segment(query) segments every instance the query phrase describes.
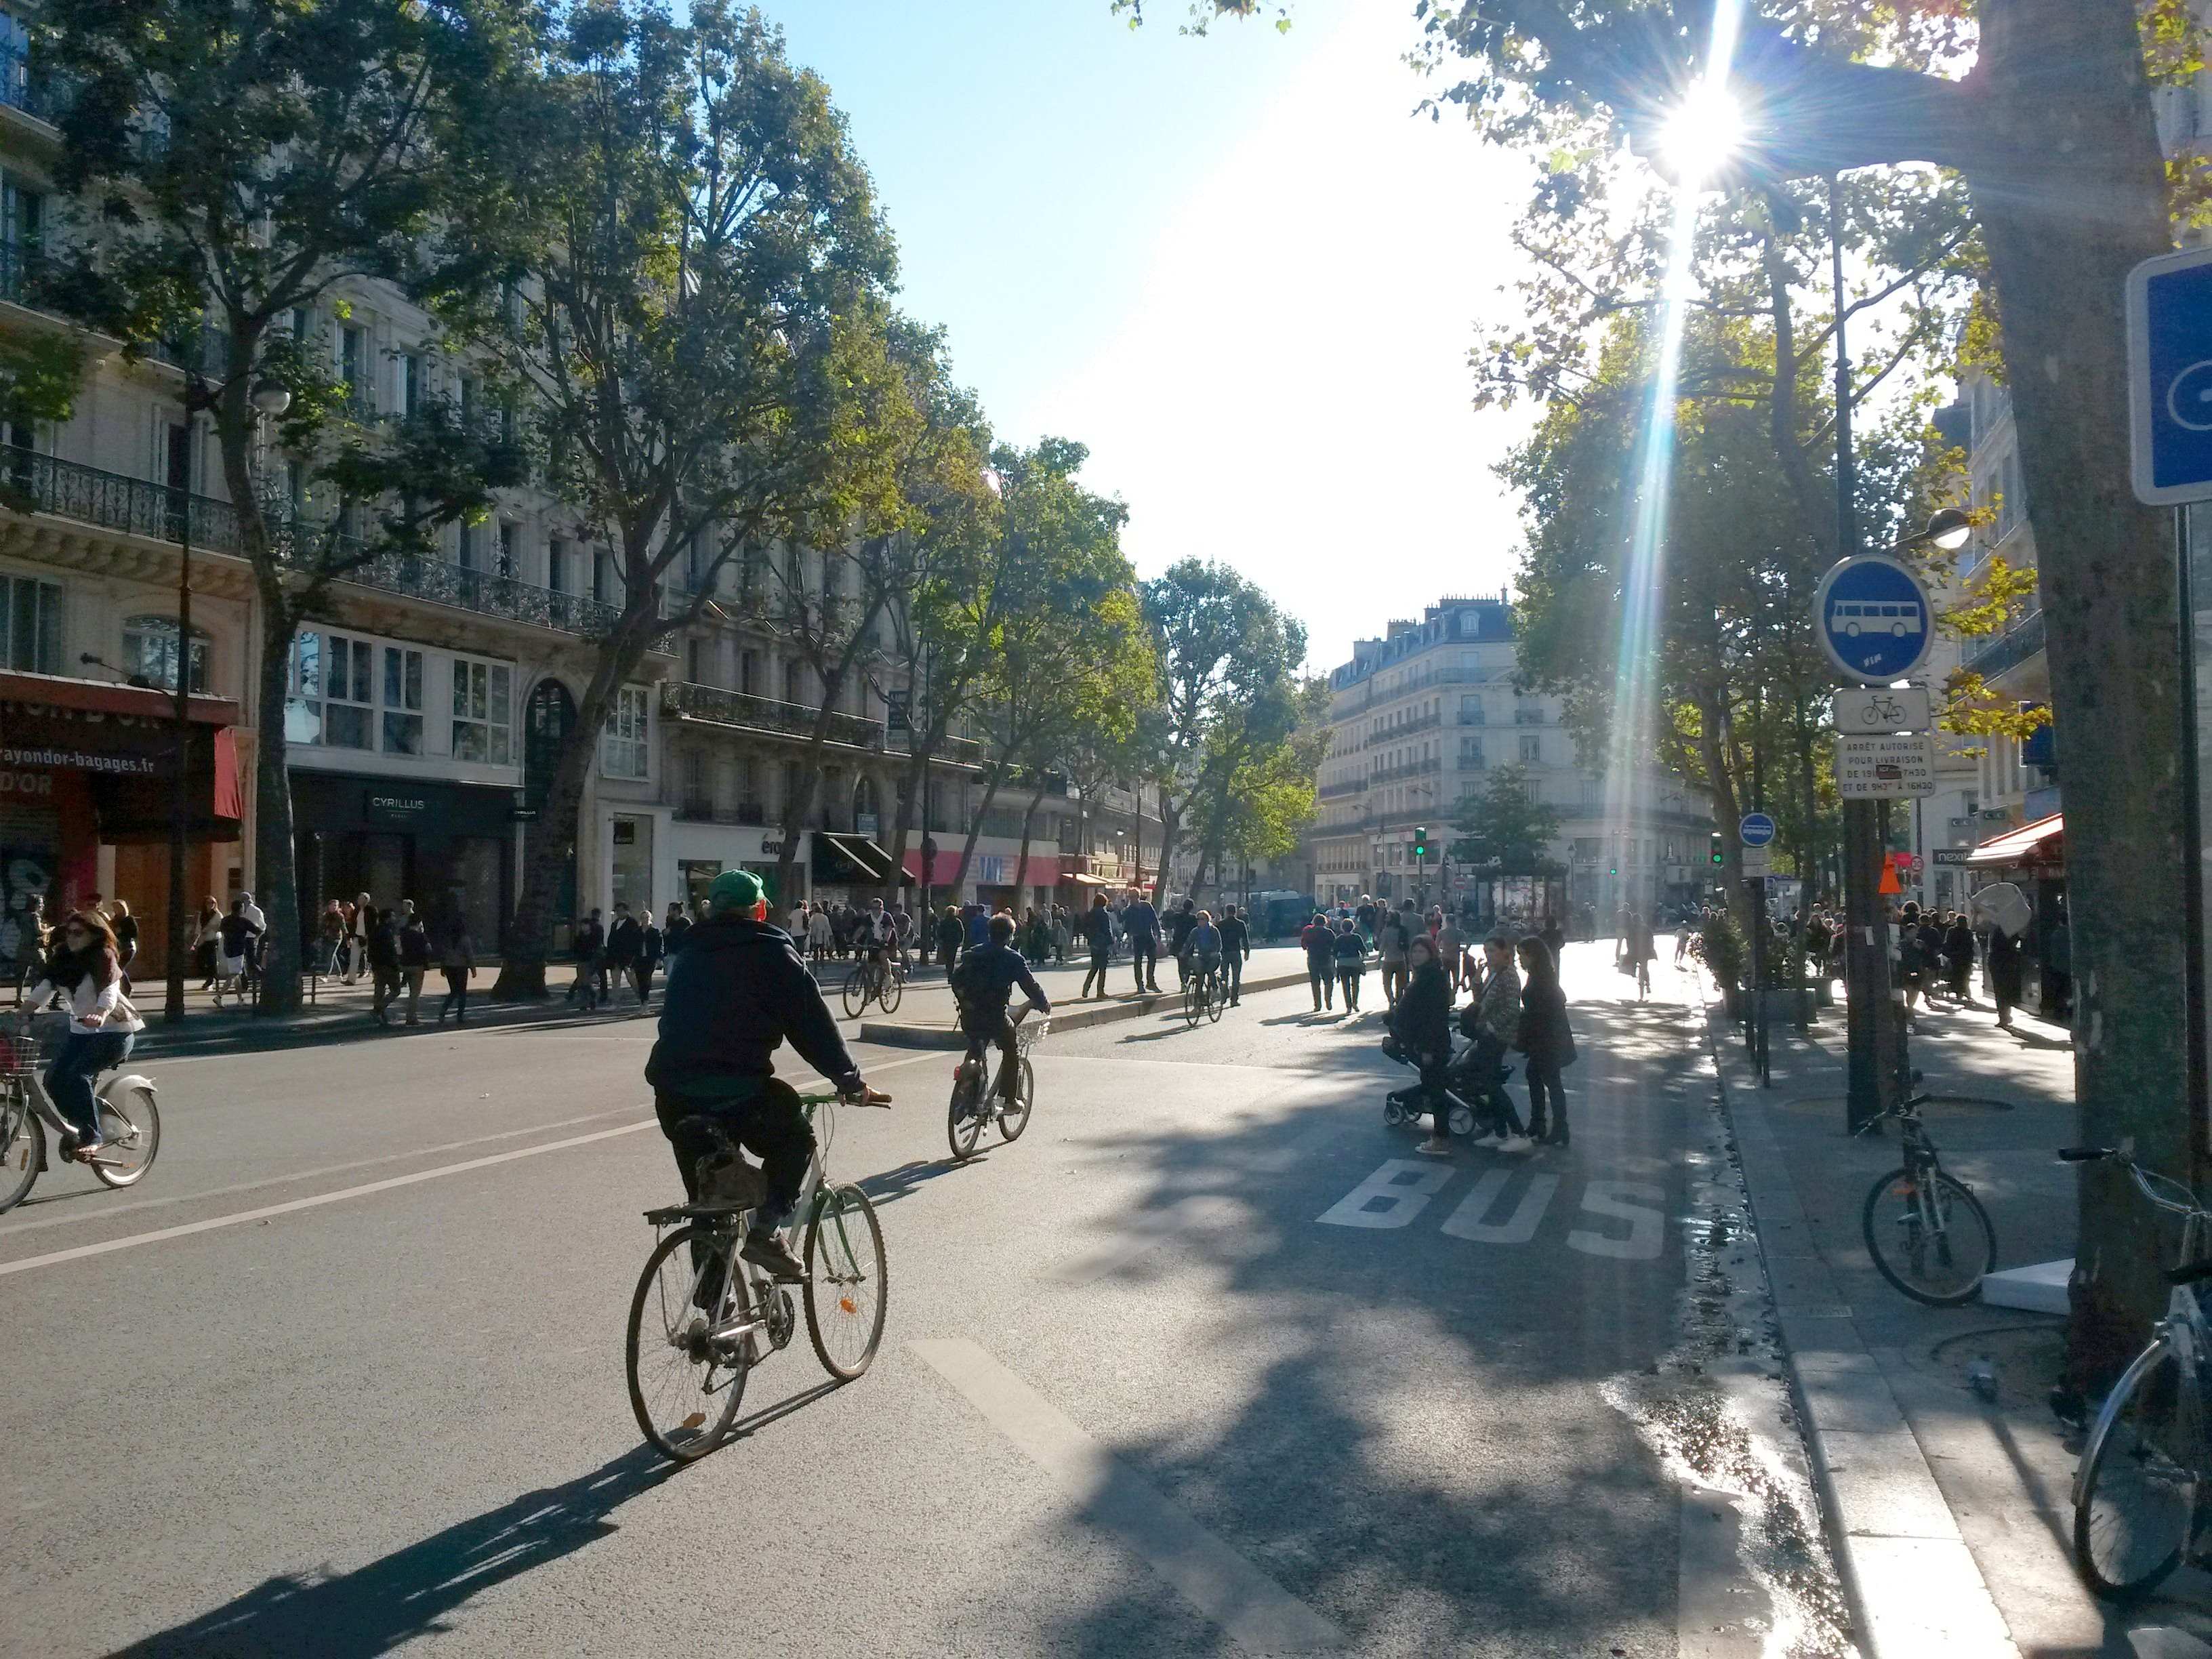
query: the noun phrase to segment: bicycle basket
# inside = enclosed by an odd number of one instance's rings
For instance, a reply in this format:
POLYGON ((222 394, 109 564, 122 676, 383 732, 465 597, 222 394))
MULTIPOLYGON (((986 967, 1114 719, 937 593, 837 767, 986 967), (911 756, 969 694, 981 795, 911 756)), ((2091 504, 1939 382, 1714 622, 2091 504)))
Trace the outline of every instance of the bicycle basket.
POLYGON ((1018 1051, 1025 1054, 1038 1045, 1048 1032, 1050 1025, 1049 1019, 1022 1022, 1018 1027, 1017 1036, 1018 1051))
POLYGON ((25 1076, 40 1069, 41 1059, 39 1044, 34 1038, 15 1036, 0 1036, 0 1079, 25 1076))

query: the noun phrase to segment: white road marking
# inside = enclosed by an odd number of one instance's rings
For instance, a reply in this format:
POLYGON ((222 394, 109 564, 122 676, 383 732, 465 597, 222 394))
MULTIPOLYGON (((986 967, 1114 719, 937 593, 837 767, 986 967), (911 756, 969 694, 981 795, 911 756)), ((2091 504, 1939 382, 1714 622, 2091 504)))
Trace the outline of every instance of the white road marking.
POLYGON ((1501 1196, 1514 1171, 1504 1168, 1486 1170, 1471 1193, 1443 1223, 1441 1230, 1449 1236, 1492 1244, 1516 1245, 1528 1243, 1534 1237, 1561 1181, 1557 1173, 1534 1173, 1509 1218, 1493 1224, 1484 1219, 1501 1196))
POLYGON ((1450 1166, 1391 1158, 1316 1219, 1322 1224, 1369 1229, 1394 1229, 1406 1226, 1451 1178, 1454 1172, 1450 1166))
POLYGON ((1024 1455, 1054 1478, 1083 1508, 1085 1519, 1114 1534, 1235 1641, 1261 1653, 1306 1653, 1343 1650, 1346 1639, 1336 1626, 1280 1588, 1237 1551, 1139 1479, 1066 1415, 972 1340, 950 1339, 915 1341, 912 1349, 1024 1455))
POLYGON ((1666 1201, 1663 1189, 1648 1183, 1612 1181, 1591 1181, 1583 1197, 1582 1208, 1591 1214, 1626 1220, 1631 1224, 1628 1238, 1619 1239, 1595 1231, 1577 1229, 1568 1234, 1568 1247, 1591 1256, 1628 1261, 1657 1260, 1663 1248, 1665 1224, 1663 1212, 1645 1206, 1666 1201))
MULTIPOLYGON (((641 1121, 426 1170, 281 1203, 0 1263, 1 1277, 301 1212, 352 1199, 600 1141, 659 1127, 657 1119, 647 1118, 641 1121)), ((869 1068, 877 1073, 939 1056, 928 1054, 869 1068)), ((814 1079, 794 1085, 811 1088, 821 1081, 814 1079)))

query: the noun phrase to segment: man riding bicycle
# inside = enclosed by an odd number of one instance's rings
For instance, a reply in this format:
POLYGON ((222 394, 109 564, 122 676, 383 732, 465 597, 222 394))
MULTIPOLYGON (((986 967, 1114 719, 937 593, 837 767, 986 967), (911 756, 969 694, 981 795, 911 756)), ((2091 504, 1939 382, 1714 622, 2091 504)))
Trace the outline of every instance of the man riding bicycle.
POLYGON ((988 921, 988 942, 964 953, 951 977, 960 1010, 961 1029, 969 1040, 969 1060, 979 1060, 986 1045, 995 1044, 1002 1055, 999 1079, 1000 1097, 1010 1105, 1016 1100, 1019 1071, 1015 1022, 1007 1016, 1012 991, 1018 985, 1029 1000, 1024 1012, 1050 1013, 1050 1002, 1018 952, 1010 947, 1015 929, 1012 916, 1001 913, 992 915, 988 921))
POLYGON ((875 994, 880 998, 888 981, 889 953, 897 937, 896 927, 880 897, 871 899, 869 909, 857 917, 854 927, 854 944, 868 964, 875 994))
POLYGON ((761 1158, 766 1191, 739 1254, 782 1279, 804 1281, 805 1267, 775 1234, 795 1205, 817 1143, 795 1089, 775 1076, 770 1056, 786 1040, 849 1102, 888 1105, 890 1097, 868 1090, 792 936, 769 924, 760 878, 748 871, 731 870, 717 874, 708 890, 706 918, 694 926, 672 962, 658 1034, 644 1073, 653 1088, 656 1115, 672 1144, 689 1200, 699 1198, 696 1164, 724 1137, 761 1158))
POLYGON ((1209 980, 1219 984, 1224 949, 1223 936, 1208 910, 1199 910, 1194 925, 1185 937, 1180 959, 1184 978, 1188 980, 1192 967, 1195 964, 1202 986, 1209 980))

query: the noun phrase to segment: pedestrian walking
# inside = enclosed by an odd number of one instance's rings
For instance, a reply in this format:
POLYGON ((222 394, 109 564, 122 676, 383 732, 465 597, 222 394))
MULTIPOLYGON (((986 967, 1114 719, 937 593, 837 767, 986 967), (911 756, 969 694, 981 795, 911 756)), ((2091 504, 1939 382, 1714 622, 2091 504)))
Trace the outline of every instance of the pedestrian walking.
POLYGON ((400 976, 408 997, 404 1023, 410 1027, 418 1024, 419 1004, 424 977, 430 964, 431 951, 429 938, 423 919, 413 910, 410 903, 401 919, 397 939, 400 976))
POLYGON ((1435 1114, 1433 1134, 1417 1149, 1431 1157, 1449 1156, 1450 1100, 1445 1083, 1452 1048, 1449 1018, 1452 996, 1433 939, 1425 934, 1409 945, 1407 985, 1387 1017, 1394 1039, 1418 1067, 1422 1095, 1435 1114))
POLYGON ((1352 917, 1364 940, 1372 941, 1380 914, 1377 905, 1370 895, 1362 894, 1352 917))
MULTIPOLYGON (((605 931, 599 909, 593 908, 574 930, 571 943, 577 966, 576 976, 566 1000, 588 1012, 598 1006, 601 957, 605 945, 605 931)), ((442 943, 439 946, 442 957, 442 943)))
POLYGON ((1492 1080, 1501 1072, 1506 1054, 1517 1046, 1522 1011, 1522 987, 1514 963, 1515 947, 1509 935, 1495 929, 1483 941, 1484 973, 1473 1003, 1461 1012, 1461 1030, 1474 1040, 1474 1046, 1462 1069, 1482 1081, 1498 1113, 1486 1126, 1478 1126, 1477 1139, 1495 1133, 1501 1140, 1526 1133, 1509 1093, 1492 1080))
POLYGON ((1089 951, 1090 963, 1079 995, 1093 1000, 1105 996, 1115 921, 1104 894, 1095 894, 1092 903, 1084 920, 1084 937, 1089 951))
POLYGON ((327 902, 320 920, 316 944, 317 957, 310 969, 311 973, 327 977, 335 977, 342 971, 347 924, 343 902, 334 898, 327 902))
POLYGON ((641 924, 639 955, 631 972, 638 999, 638 1015, 645 1014, 655 975, 665 955, 666 948, 664 933, 648 909, 644 913, 641 924))
POLYGON ((1230 1006, 1238 1006, 1241 1001, 1242 970, 1252 951, 1249 924, 1234 904, 1224 904, 1223 918, 1217 925, 1223 940, 1223 958, 1228 981, 1230 1006))
POLYGON ((684 905, 679 902, 672 902, 667 908, 666 918, 661 927, 664 959, 670 958, 679 950, 693 923, 684 905))
POLYGON ((1385 910, 1379 915, 1376 943, 1387 1011, 1395 1007, 1397 996, 1401 994, 1407 977, 1409 953, 1414 931, 1412 901, 1407 899, 1397 911, 1385 910))
POLYGON ((193 951, 195 970, 203 978, 202 991, 212 989, 216 978, 220 925, 223 913, 213 896, 208 896, 199 911, 193 935, 193 951))
POLYGON ((1299 943, 1305 953, 1314 1012, 1334 1008, 1334 933, 1324 911, 1316 911, 1309 926, 1301 932, 1299 943))
POLYGON ((2013 1029, 2012 1011, 2022 1000, 2024 979, 2024 961, 2018 942, 2001 927, 1992 926, 1988 933, 1986 969, 1990 992, 1996 1006, 1996 1026, 2008 1030, 2013 1029))
POLYGON ((450 1009, 457 1025, 465 1024, 469 989, 476 966, 473 943, 464 915, 455 908, 440 929, 440 966, 447 988, 437 1018, 441 1025, 450 1009))
POLYGON ((1566 939, 1565 930, 1555 917, 1547 920, 1539 934, 1540 940, 1551 953, 1555 969, 1563 963, 1564 948, 1566 939))
POLYGON ((267 918, 249 891, 241 890, 238 896, 238 903, 242 906, 242 914, 256 931, 246 955, 242 987, 248 991, 257 989, 260 981, 260 961, 267 945, 267 918))
POLYGON ((1158 993, 1157 966, 1161 939, 1161 926, 1158 913, 1139 889, 1130 889, 1130 902, 1124 913, 1124 926, 1131 951, 1136 991, 1158 993))
POLYGON ((1054 959, 1056 963, 1064 963, 1069 960, 1073 946, 1073 920, 1067 907, 1055 903, 1052 908, 1052 930, 1054 959))
POLYGON ((374 913, 370 894, 362 891, 347 908, 346 946, 347 950, 343 983, 352 985, 368 968, 368 937, 374 913))
POLYGON ((608 970, 607 1005, 611 1009, 617 988, 627 982, 635 988, 635 967, 642 949, 642 929, 625 902, 617 902, 614 908, 614 920, 608 931, 605 957, 608 970))
POLYGON ((1525 1074, 1529 1093, 1528 1134, 1537 1142, 1565 1147, 1571 1141, 1561 1073, 1577 1057, 1556 957, 1540 935, 1522 938, 1517 948, 1522 981, 1517 1045, 1526 1057, 1525 1074))
POLYGON ((1954 911, 1949 916, 1944 936, 1944 957, 1953 998, 1962 1006, 1969 1001, 1972 973, 1975 958, 1974 931, 1963 912, 1954 911))
POLYGON ((137 953, 140 941, 140 927, 126 902, 119 896, 110 902, 108 914, 121 975, 122 994, 127 997, 131 988, 131 966, 137 953))
POLYGON ((836 949, 837 934, 835 922, 827 907, 816 906, 808 916, 806 923, 806 939, 809 955, 817 965, 829 961, 836 949))
POLYGON ((936 923, 934 941, 939 965, 949 978, 965 939, 965 930, 957 905, 948 903, 936 923))
POLYGON ((1464 950, 1463 937, 1455 919, 1447 912, 1439 912, 1432 939, 1438 963, 1449 988, 1455 997, 1462 984, 1464 950))
POLYGON ((1365 968, 1366 943, 1355 924, 1345 926, 1334 940, 1333 951, 1338 985, 1346 1015, 1358 1013, 1360 988, 1365 968))
POLYGON ((1644 914, 1632 908, 1625 908, 1623 917, 1623 951, 1635 978, 1639 1000, 1648 999, 1650 988, 1650 967, 1656 954, 1656 943, 1650 921, 1644 914))
POLYGON ((399 990, 401 968, 397 911, 387 909, 376 913, 366 943, 367 962, 373 985, 372 1018, 381 1026, 390 1026, 388 1009, 399 990))
POLYGON ((264 927, 246 913, 251 895, 243 895, 233 902, 232 913, 219 924, 218 970, 214 989, 214 1006, 220 1009, 228 989, 241 1002, 245 999, 250 961, 264 927))

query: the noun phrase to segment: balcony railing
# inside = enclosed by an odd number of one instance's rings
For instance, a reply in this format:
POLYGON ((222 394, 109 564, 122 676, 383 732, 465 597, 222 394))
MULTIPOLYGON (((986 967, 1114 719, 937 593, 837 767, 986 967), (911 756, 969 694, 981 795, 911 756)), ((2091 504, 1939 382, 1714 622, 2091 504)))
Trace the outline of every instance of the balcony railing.
POLYGON ((2039 608, 2003 635, 1979 643, 1979 647, 1964 659, 1963 668, 1990 681, 2011 670, 2046 647, 2045 615, 2039 608))
MULTIPOLYGON (((664 682, 664 708, 679 714, 722 724, 804 738, 811 737, 823 712, 809 705, 782 702, 690 682, 664 682)), ((884 727, 880 721, 834 711, 829 714, 828 740, 856 748, 879 749, 884 746, 884 727)))
POLYGON ((1403 779, 1437 773, 1442 769, 1442 757, 1430 757, 1382 769, 1371 774, 1369 779, 1370 784, 1383 784, 1403 779))
POLYGON ((1437 727, 1443 722, 1440 713, 1394 725, 1368 738, 1363 746, 1372 747, 1388 744, 1410 735, 1437 727))
POLYGON ((0 48, 0 103, 52 124, 57 120, 65 101, 60 88, 49 77, 34 71, 27 50, 19 45, 0 48))
POLYGON ((1316 792, 1319 799, 1328 799, 1364 791, 1369 786, 1369 781, 1364 778, 1322 786, 1316 792))
MULTIPOLYGON (((43 513, 155 540, 179 543, 188 526, 192 544, 200 550, 243 556, 244 540, 237 512, 226 502, 23 450, 0 447, 0 503, 23 512, 43 513)), ((465 568, 434 556, 388 551, 346 568, 336 579, 507 621, 590 637, 605 635, 619 620, 620 609, 577 595, 562 593, 494 572, 465 568)), ((324 541, 322 527, 308 525, 275 526, 280 557, 299 550, 293 542, 324 541)), ((341 538, 338 556, 348 556, 359 544, 341 538)))

